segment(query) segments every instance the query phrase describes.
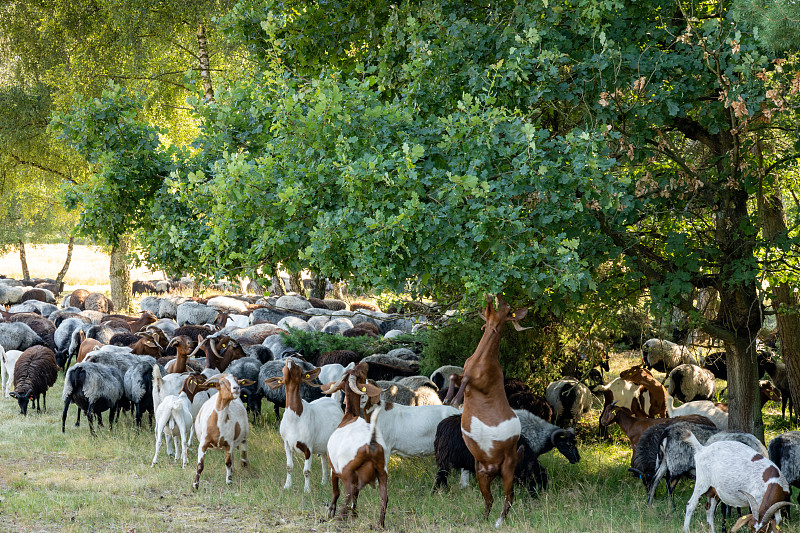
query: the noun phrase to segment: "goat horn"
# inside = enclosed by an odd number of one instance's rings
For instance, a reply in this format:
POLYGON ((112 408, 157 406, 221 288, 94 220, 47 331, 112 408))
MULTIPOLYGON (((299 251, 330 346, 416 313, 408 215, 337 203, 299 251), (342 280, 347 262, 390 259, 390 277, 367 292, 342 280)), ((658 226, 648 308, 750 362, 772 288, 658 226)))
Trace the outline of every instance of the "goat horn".
POLYGON ((356 376, 351 374, 348 380, 348 384, 351 390, 359 395, 364 395, 365 393, 359 390, 357 385, 356 382, 356 376))
POLYGON ((754 497, 749 493, 740 489, 739 492, 743 494, 747 499, 754 519, 757 523, 760 521, 758 511, 759 513, 759 505, 754 497))
POLYGON ((188 357, 190 358, 192 357, 199 351, 203 344, 207 342, 209 338, 206 338, 202 340, 204 341, 198 343, 196 348, 190 353, 188 357))
POLYGON ((221 357, 216 347, 216 341, 212 341, 211 339, 213 339, 210 337, 205 340, 210 340, 209 344, 213 353, 217 358, 221 358, 221 357))
POLYGON ((340 387, 341 387, 342 384, 347 374, 343 374, 336 382, 332 383, 330 387, 328 387, 328 393, 340 387))
POLYGON ((782 508, 787 506, 792 505, 790 501, 780 501, 772 505, 765 513, 761 520, 762 523, 771 520, 773 516, 776 512, 782 508))
POLYGON ((166 347, 167 348, 171 347, 178 338, 179 337, 173 337, 168 343, 166 347))
POLYGON ((551 434, 550 441, 552 445, 555 445, 555 439, 560 436, 563 435, 567 435, 567 431, 563 429, 558 429, 551 434))

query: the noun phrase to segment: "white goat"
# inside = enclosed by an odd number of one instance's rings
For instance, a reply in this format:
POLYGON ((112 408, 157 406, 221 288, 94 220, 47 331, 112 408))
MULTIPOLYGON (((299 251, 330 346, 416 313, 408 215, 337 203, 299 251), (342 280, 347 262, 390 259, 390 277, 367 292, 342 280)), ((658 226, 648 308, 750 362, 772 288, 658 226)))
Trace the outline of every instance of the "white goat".
POLYGON ((10 397, 10 392, 13 387, 14 371, 17 360, 22 353, 22 351, 14 350, 5 351, 0 344, 0 389, 2 389, 2 397, 10 397))
POLYGON ((179 456, 182 460, 182 469, 186 466, 188 459, 187 448, 194 430, 191 408, 191 403, 185 391, 181 391, 179 396, 169 395, 163 399, 156 410, 156 424, 155 431, 156 447, 151 466, 156 465, 163 434, 167 444, 167 455, 172 456, 174 447, 174 459, 177 463, 179 456), (179 451, 177 439, 180 435, 181 447, 179 451), (190 435, 187 441, 187 431, 190 435))
POLYGON ((198 489, 200 477, 204 467, 204 456, 209 448, 220 448, 226 451, 226 483, 230 484, 232 480, 232 452, 238 447, 241 451, 241 460, 243 467, 248 465, 246 450, 247 438, 249 434, 249 424, 247 412, 239 396, 241 386, 248 386, 255 383, 250 380, 238 380, 233 376, 226 374, 222 374, 203 384, 218 388, 218 393, 204 403, 193 425, 199 442, 197 473, 192 487, 198 489))
POLYGON ((447 417, 461 413, 456 407, 445 405, 433 405, 409 406, 385 401, 377 397, 369 397, 364 412, 370 414, 378 405, 382 413, 378 421, 378 428, 386 443, 386 449, 389 454, 396 454, 408 457, 432 455, 435 453, 434 443, 438 424, 447 417))
MULTIPOLYGON (((162 377, 158 365, 154 365, 153 372, 153 383, 152 392, 154 409, 157 409, 162 400, 168 396, 178 396, 183 386, 186 378, 192 375, 191 373, 184 373, 180 374, 172 373, 162 377)), ((199 391, 189 397, 192 405, 191 409, 192 417, 196 418, 203 404, 212 396, 216 394, 216 389, 211 389, 199 391)), ((191 439, 189 443, 191 446, 191 439)))
POLYGON ((779 509, 789 504, 790 489, 786 480, 774 463, 743 443, 735 441, 718 441, 705 446, 701 444, 691 431, 687 431, 682 438, 694 449, 694 455, 696 479, 693 493, 687 504, 683 528, 684 533, 689 532, 689 523, 701 496, 708 493, 707 520, 714 533, 714 513, 719 500, 732 507, 750 507, 752 514, 741 518, 731 530, 735 531, 745 524, 750 524, 751 531, 756 532, 768 531, 773 520, 777 526, 780 521, 779 509))
POLYGON ((666 396, 666 405, 669 418, 694 414, 705 416, 713 422, 718 429, 725 431, 728 429, 728 413, 716 406, 713 402, 706 400, 700 400, 688 402, 678 407, 674 407, 674 398, 668 394, 666 396))

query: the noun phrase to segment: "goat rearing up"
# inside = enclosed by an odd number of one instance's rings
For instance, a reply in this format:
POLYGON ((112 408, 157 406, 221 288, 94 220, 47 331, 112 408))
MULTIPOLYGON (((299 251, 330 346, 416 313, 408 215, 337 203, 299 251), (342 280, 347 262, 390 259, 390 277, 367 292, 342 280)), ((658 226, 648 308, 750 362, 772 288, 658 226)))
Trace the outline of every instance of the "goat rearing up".
POLYGON ((343 520, 351 510, 355 516, 358 493, 366 484, 373 484, 377 478, 380 492, 380 515, 379 524, 383 529, 388 498, 388 478, 387 469, 389 458, 389 452, 377 425, 380 407, 375 408, 369 424, 361 416, 361 401, 364 396, 375 397, 380 395, 382 389, 367 382, 367 364, 362 362, 353 369, 347 371, 337 382, 328 384, 322 387, 323 393, 332 394, 340 390, 345 394, 345 412, 340 424, 329 438, 327 447, 332 473, 331 477, 333 496, 327 512, 330 518, 334 517, 339 493, 339 478, 343 481, 347 495, 342 515, 343 520))
POLYGON ((487 297, 487 303, 483 317, 486 323, 483 327, 484 333, 474 353, 466 360, 460 389, 453 401, 455 405, 463 398, 462 432, 467 447, 475 458, 476 472, 479 487, 485 502, 484 518, 488 518, 494 499, 491 492, 491 482, 498 474, 502 475, 505 499, 504 508, 494 526, 499 527, 503 522, 513 502, 513 485, 515 468, 523 453, 523 448, 517 446, 521 430, 521 424, 508 402, 504 388, 503 373, 498 358, 499 346, 503 324, 510 320, 518 330, 517 321, 523 319, 527 313, 527 307, 515 311, 497 294, 497 311, 493 307, 491 297, 487 297))

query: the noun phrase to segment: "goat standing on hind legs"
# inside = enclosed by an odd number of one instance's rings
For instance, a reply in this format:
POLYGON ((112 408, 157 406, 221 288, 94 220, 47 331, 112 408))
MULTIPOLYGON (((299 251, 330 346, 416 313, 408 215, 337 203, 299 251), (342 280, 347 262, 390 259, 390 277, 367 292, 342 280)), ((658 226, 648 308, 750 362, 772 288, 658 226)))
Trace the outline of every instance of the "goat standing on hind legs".
POLYGON ((505 503, 500 516, 494 526, 500 527, 514 501, 513 486, 515 467, 523 455, 523 448, 517 446, 522 426, 509 405, 504 388, 503 374, 498 357, 500 339, 503 325, 508 321, 512 322, 517 330, 521 329, 517 322, 527 315, 527 307, 515 311, 497 294, 497 311, 493 307, 491 297, 487 297, 487 303, 483 317, 486 323, 483 327, 484 333, 474 353, 466 360, 460 389, 452 402, 456 404, 463 399, 462 432, 467 447, 475 458, 477 481, 485 502, 484 518, 487 518, 494 502, 490 487, 492 480, 500 474, 503 480, 505 503))

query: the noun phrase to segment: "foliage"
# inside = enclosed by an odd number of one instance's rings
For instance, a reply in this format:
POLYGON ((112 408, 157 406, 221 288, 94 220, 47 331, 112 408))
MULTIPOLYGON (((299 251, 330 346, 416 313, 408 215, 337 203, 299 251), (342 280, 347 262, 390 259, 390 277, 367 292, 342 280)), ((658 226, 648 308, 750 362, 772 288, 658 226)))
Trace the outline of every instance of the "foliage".
POLYGON ((284 342, 304 355, 309 362, 315 362, 317 356, 323 353, 336 350, 350 350, 363 357, 378 353, 387 353, 392 349, 404 347, 418 350, 421 340, 415 336, 402 335, 393 339, 375 338, 367 336, 347 337, 314 331, 308 332, 294 328, 290 328, 288 333, 282 334, 284 342))

